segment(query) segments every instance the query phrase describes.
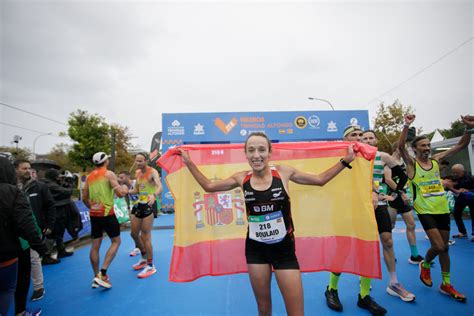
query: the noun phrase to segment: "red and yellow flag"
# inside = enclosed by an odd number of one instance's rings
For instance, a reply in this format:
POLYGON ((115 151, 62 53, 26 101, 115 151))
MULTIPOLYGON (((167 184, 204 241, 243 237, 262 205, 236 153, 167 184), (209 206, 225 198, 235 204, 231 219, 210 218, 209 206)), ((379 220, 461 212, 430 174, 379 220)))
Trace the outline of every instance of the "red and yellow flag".
MULTIPOLYGON (((290 182, 289 189, 296 240, 296 252, 302 272, 322 271, 345 272, 373 278, 381 278, 380 258, 377 226, 371 201, 372 183, 372 166, 376 151, 374 147, 356 143, 357 158, 351 163, 353 170, 345 169, 337 176, 323 187, 300 185, 290 182)), ((170 281, 182 282, 191 281, 206 275, 220 275, 247 272, 244 250, 247 224, 244 199, 240 187, 231 191, 209 193, 204 191, 189 172, 176 149, 170 149, 157 161, 168 173, 166 181, 175 200, 175 238, 170 273, 170 281)), ((349 142, 319 142, 317 143, 280 143, 272 145, 273 149, 271 164, 292 166, 302 171, 319 174, 329 168, 346 155, 349 142)), ((188 151, 191 159, 209 179, 224 179, 239 171, 250 170, 241 144, 212 145, 187 145, 180 147, 188 151)))

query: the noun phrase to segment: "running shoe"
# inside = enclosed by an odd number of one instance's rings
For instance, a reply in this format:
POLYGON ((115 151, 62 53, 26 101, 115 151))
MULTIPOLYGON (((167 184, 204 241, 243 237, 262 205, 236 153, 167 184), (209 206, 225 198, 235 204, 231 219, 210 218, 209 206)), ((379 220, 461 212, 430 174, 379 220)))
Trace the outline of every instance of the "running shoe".
POLYGON ((140 270, 144 268, 147 264, 147 263, 146 259, 140 258, 139 262, 138 262, 132 266, 134 270, 140 270))
POLYGON ((458 234, 452 236, 452 238, 467 238, 467 234, 458 233, 458 234))
POLYGON ((138 273, 137 277, 140 278, 146 278, 152 275, 157 272, 156 267, 155 269, 154 265, 146 265, 146 267, 139 273, 138 273))
POLYGON ((93 288, 94 289, 99 287, 99 284, 96 283, 95 278, 92 280, 91 288, 93 288))
POLYGON ((419 263, 420 276, 419 277, 423 284, 429 287, 432 287, 432 280, 431 278, 430 269, 424 268, 423 265, 424 260, 419 263))
POLYGON ((441 284, 439 288, 440 292, 449 296, 455 300, 460 302, 464 302, 466 301, 466 297, 462 294, 460 293, 456 290, 454 288, 451 284, 441 284))
POLYGON ((448 242, 449 246, 451 246, 455 244, 456 243, 455 240, 449 240, 448 242))
POLYGON ((129 254, 129 256, 134 257, 138 255, 139 253, 140 255, 140 249, 138 248, 134 248, 129 254))
POLYGON ((409 292, 405 289, 403 287, 400 283, 395 283, 393 284, 389 284, 386 289, 387 293, 393 296, 399 297, 402 300, 406 302, 411 302, 415 300, 415 295, 409 292))
POLYGON ((31 301, 35 301, 39 300, 43 298, 45 294, 45 292, 44 288, 40 288, 42 289, 34 290, 33 293, 31 297, 31 301))
POLYGON ((414 256, 410 256, 408 260, 409 263, 412 264, 417 265, 422 261, 423 261, 424 258, 421 256, 419 255, 415 257, 414 256))
POLYGON ((24 311, 23 316, 37 316, 41 315, 42 311, 41 309, 37 309, 29 310, 28 309, 24 311))
POLYGON ((99 285, 105 288, 109 288, 108 289, 112 287, 112 285, 110 281, 108 276, 106 275, 102 275, 100 271, 94 279, 95 282, 99 285))
POLYGON ((331 309, 337 311, 342 311, 343 309, 343 307, 339 299, 338 295, 338 291, 335 289, 329 289, 329 287, 326 288, 325 294, 327 306, 331 309))
POLYGON ((359 293, 358 295, 358 299, 357 306, 364 309, 368 310, 371 314, 372 315, 382 316, 386 314, 387 310, 375 302, 372 297, 368 295, 362 299, 359 293))

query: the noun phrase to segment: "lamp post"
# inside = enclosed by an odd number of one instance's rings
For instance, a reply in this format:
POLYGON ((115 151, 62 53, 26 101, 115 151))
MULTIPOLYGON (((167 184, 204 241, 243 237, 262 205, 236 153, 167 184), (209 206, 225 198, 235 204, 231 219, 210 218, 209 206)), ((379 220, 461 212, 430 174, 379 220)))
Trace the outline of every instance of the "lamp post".
POLYGON ((308 97, 309 100, 317 100, 325 102, 331 107, 333 111, 335 110, 332 104, 327 100, 319 98, 312 97, 308 97))
POLYGON ((34 160, 36 160, 36 154, 35 152, 36 142, 38 139, 39 138, 43 136, 51 135, 54 134, 50 132, 50 133, 43 134, 39 135, 34 139, 33 144, 33 152, 34 160))

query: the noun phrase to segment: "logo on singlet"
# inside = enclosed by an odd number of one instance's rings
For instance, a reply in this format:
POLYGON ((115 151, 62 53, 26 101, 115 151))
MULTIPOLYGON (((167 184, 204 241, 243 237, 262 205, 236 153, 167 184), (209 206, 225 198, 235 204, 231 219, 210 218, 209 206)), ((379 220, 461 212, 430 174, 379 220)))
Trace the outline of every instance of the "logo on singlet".
POLYGON ((274 205, 255 205, 253 206, 254 212, 258 213, 265 212, 273 212, 274 210, 274 205))

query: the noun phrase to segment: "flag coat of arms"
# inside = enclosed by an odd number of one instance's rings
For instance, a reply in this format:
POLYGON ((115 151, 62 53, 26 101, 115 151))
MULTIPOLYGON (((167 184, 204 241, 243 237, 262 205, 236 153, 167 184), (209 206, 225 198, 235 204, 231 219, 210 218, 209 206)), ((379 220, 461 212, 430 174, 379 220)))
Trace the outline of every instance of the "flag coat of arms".
MULTIPOLYGON (((371 202, 372 190, 372 171, 376 148, 355 142, 356 158, 351 164, 353 169, 345 169, 323 187, 296 184, 290 181, 289 190, 296 241, 296 253, 302 272, 326 271, 345 272, 373 278, 381 278, 379 242, 374 210, 371 202)), ((186 282, 208 275, 213 276, 247 272, 245 256, 245 240, 248 226, 242 189, 238 188, 224 192, 205 192, 195 180, 183 162, 178 150, 174 148, 168 150, 158 161, 159 165, 167 171, 166 181, 175 200, 175 236, 169 281, 186 282)), ((318 174, 328 169, 346 155, 349 142, 304 142, 272 144, 271 165, 288 165, 305 172, 318 174)), ((210 145, 185 145, 180 147, 188 151, 190 158, 210 180, 224 179, 239 171, 250 170, 242 144, 214 144, 210 145)))

